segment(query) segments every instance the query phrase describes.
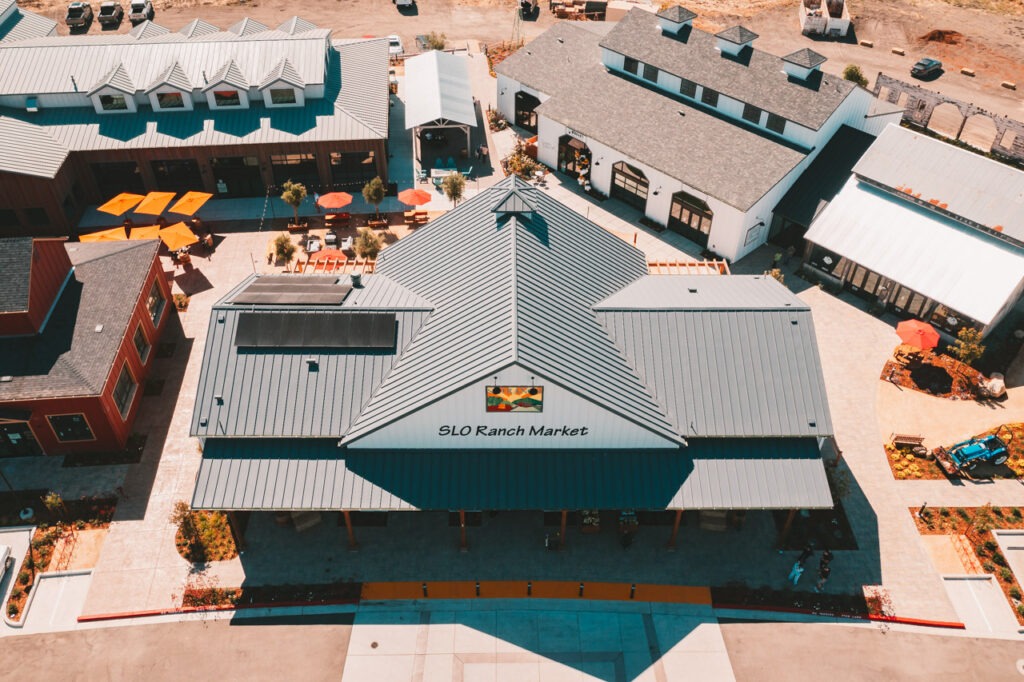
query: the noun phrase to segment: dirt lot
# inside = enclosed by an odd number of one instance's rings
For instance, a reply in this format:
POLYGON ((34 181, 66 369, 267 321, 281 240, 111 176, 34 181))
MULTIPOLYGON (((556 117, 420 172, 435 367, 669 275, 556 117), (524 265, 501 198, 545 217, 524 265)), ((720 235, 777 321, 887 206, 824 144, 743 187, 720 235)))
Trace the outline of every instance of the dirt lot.
MULTIPOLYGON (((854 42, 817 41, 800 35, 797 20, 797 0, 683 0, 683 4, 699 14, 699 27, 714 30, 740 22, 760 35, 755 45, 780 55, 807 46, 829 57, 824 69, 838 73, 848 64, 858 64, 872 82, 879 71, 908 80, 910 66, 923 55, 942 59, 947 73, 925 86, 1024 121, 1024 0, 850 0, 857 39, 874 40, 874 48, 861 47, 854 42), (954 45, 919 40, 933 30, 955 30, 962 36, 954 45), (1002 80, 1017 82, 1020 88, 1016 93, 999 87, 1002 80), (977 76, 972 78, 958 74, 962 66, 975 69, 977 76), (906 56, 892 55, 891 47, 904 48, 906 56)), ((347 37, 398 33, 408 49, 414 45, 414 35, 435 31, 445 33, 453 44, 472 38, 486 43, 510 39, 513 34, 514 0, 420 0, 417 14, 400 14, 389 0, 307 0, 301 3, 227 0, 155 0, 157 22, 175 31, 197 16, 224 28, 247 15, 272 27, 296 13, 347 37)), ((21 0, 21 6, 47 15, 62 23, 65 2, 61 0, 21 0)), ((522 22, 521 35, 528 40, 547 29, 555 20, 542 1, 538 20, 522 22)), ((100 26, 95 22, 89 33, 100 33, 100 26)), ((126 20, 118 31, 125 32, 131 28, 126 20)))

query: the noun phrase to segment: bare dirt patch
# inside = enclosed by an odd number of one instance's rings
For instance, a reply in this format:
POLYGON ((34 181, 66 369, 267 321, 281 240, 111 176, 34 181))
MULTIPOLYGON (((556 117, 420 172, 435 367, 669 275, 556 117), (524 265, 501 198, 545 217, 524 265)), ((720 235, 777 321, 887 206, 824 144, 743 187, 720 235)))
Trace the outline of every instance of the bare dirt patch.
POLYGON ((953 45, 959 45, 963 40, 963 35, 957 31, 949 30, 941 30, 935 29, 919 37, 919 40, 925 42, 934 42, 953 45))
POLYGON ((95 567, 97 562, 105 539, 109 530, 108 528, 77 530, 65 534, 56 541, 47 571, 89 569, 95 567))

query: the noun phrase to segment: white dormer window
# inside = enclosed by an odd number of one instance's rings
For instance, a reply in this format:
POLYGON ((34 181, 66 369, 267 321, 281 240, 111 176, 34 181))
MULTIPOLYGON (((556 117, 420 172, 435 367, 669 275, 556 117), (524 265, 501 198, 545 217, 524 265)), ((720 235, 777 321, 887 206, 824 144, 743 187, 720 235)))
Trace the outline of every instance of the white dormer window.
POLYGON ((132 95, 113 88, 108 87, 99 91, 93 92, 89 96, 95 110, 99 114, 133 113, 137 111, 136 103, 132 95))
POLYGON ((100 107, 103 111, 127 111, 129 109, 125 95, 121 94, 103 94, 98 96, 100 107))
POLYGON ((271 103, 273 105, 283 105, 296 104, 297 102, 294 88, 287 87, 285 88, 271 88, 269 91, 271 103))
POLYGON ((239 91, 235 90, 215 90, 212 92, 214 105, 218 108, 241 107, 241 99, 239 91))
POLYGON ((159 109, 181 109, 185 108, 184 98, 181 93, 174 91, 168 92, 157 92, 156 97, 159 109))

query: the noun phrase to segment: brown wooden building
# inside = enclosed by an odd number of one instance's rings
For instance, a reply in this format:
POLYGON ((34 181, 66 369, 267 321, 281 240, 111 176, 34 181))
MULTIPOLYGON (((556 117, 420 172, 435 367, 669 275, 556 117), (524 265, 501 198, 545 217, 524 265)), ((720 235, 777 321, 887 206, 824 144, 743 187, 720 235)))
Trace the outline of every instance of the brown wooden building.
POLYGON ((157 258, 158 242, 65 243, 61 239, 0 238, 0 458, 122 449, 128 439, 160 336, 171 313, 169 288, 157 258))

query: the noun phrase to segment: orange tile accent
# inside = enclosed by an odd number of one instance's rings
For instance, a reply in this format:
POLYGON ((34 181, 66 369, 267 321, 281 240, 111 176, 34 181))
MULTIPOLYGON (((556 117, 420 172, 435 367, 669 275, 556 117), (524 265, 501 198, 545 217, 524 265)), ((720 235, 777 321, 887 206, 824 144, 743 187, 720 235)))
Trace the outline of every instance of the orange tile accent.
POLYGON ((634 601, 641 601, 683 603, 689 603, 711 605, 711 600, 710 588, 705 587, 661 585, 644 585, 638 584, 634 601))
POLYGON ((364 583, 362 587, 361 599, 365 601, 396 599, 422 599, 422 582, 379 582, 377 583, 364 583))
MULTIPOLYGON (((669 603, 711 604, 710 590, 705 587, 637 584, 633 600, 669 603)), ((361 596, 362 601, 423 599, 422 582, 369 582, 363 584, 361 596)), ((428 599, 476 599, 476 581, 428 581, 428 599)), ((541 599, 579 599, 579 581, 533 581, 530 597, 541 599)), ((630 601, 631 583, 584 582, 584 600, 630 601)), ((527 598, 527 581, 482 581, 480 585, 480 598, 527 598)))
POLYGON ((532 588, 532 596, 535 598, 558 599, 573 599, 578 598, 579 590, 579 582, 534 581, 532 588))
POLYGON ((527 595, 527 585, 526 581, 485 581, 481 583, 481 589, 480 594, 481 598, 525 598, 527 595))
MULTIPOLYGON (((436 582, 428 582, 428 598, 433 599, 464 599, 475 598, 475 583, 466 581, 454 582, 438 581, 436 582)), ((420 589, 422 597, 422 583, 420 589)))
POLYGON ((631 584, 625 583, 585 582, 584 598, 594 600, 605 600, 628 601, 630 592, 631 584))

